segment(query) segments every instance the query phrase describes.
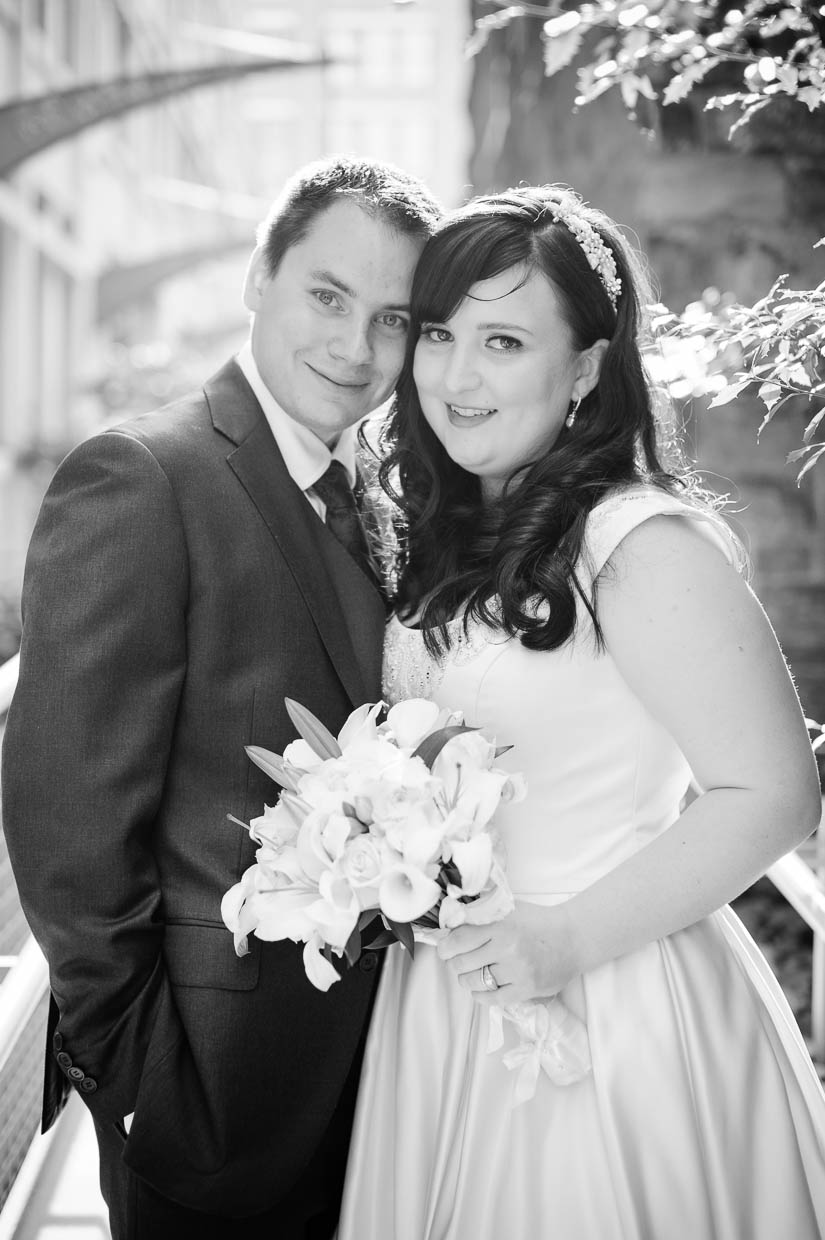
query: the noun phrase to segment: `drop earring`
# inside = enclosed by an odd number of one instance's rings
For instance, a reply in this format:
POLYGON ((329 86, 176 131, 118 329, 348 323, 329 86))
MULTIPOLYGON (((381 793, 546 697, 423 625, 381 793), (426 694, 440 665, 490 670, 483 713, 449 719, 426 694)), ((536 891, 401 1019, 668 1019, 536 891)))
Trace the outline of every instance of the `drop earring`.
POLYGON ((566 428, 571 429, 573 428, 579 408, 581 404, 581 397, 575 400, 572 408, 565 421, 566 428))

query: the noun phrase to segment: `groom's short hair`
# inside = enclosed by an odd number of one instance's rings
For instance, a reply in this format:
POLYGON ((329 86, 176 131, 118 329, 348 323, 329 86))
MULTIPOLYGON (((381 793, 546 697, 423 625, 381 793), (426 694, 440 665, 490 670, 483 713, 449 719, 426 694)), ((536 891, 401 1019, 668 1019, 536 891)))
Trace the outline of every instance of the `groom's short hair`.
POLYGON ((398 233, 426 239, 434 232, 442 213, 441 207, 421 180, 388 163, 344 156, 331 156, 304 166, 289 179, 258 230, 258 245, 263 249, 268 275, 274 275, 286 252, 305 237, 315 219, 338 200, 350 199, 398 233))

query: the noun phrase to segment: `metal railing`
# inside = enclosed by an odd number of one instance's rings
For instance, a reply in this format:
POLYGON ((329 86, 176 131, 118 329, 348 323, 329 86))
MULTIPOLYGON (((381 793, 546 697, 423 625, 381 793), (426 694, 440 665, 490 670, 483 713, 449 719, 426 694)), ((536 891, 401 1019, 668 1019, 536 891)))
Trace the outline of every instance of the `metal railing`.
MULTIPOLYGON (((4 844, 0 835, 0 877, 3 887, 0 904, 3 920, 0 931, 0 1067, 0 1211, 4 1209, 22 1168, 29 1162, 32 1147, 38 1135, 41 1107, 42 1075, 48 988, 48 969, 44 956, 28 931, 16 898, 4 844)), ((0 721, 7 712, 17 680, 18 660, 16 656, 0 666, 0 721)))

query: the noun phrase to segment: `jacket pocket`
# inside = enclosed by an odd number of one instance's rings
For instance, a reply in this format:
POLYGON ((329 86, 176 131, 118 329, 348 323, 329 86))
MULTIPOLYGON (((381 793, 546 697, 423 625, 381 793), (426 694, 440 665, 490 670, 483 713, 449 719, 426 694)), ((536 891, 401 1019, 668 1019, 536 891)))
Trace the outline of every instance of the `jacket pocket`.
POLYGON ((240 958, 235 954, 232 933, 221 925, 172 922, 166 925, 163 950, 169 981, 176 986, 244 991, 253 989, 257 984, 260 965, 260 944, 250 936, 250 954, 240 958))

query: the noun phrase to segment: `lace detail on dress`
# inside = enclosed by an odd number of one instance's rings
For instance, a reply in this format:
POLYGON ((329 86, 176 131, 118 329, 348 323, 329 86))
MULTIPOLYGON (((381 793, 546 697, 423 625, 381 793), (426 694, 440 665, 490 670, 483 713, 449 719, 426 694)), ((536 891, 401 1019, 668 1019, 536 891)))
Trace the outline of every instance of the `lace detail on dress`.
POLYGON ((471 619, 466 632, 462 616, 449 622, 452 644, 447 652, 438 657, 433 657, 426 648, 421 630, 404 626, 395 615, 390 620, 385 631, 382 677, 384 699, 391 705, 409 698, 431 698, 437 689, 448 665, 461 665, 471 661, 490 645, 508 641, 507 635, 471 619))

